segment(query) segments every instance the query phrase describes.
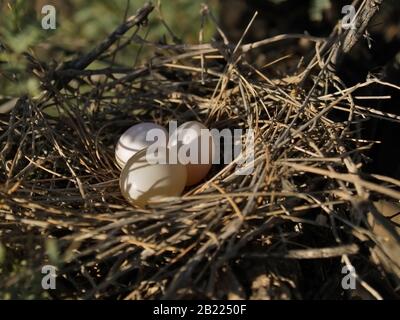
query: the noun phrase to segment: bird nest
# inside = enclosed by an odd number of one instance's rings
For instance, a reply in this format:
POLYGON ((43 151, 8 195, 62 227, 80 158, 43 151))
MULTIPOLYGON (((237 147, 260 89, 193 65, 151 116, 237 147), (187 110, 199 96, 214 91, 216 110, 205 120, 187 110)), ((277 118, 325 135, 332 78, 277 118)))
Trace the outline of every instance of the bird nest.
MULTIPOLYGON (((399 237, 394 225, 377 210, 372 201, 378 199, 400 199, 399 181, 363 172, 362 166, 366 159, 365 152, 373 144, 360 136, 359 130, 366 118, 379 114, 376 110, 364 108, 353 98, 356 90, 374 83, 389 85, 374 78, 347 89, 328 65, 334 45, 321 54, 317 48, 327 40, 303 35, 284 35, 249 44, 230 44, 221 33, 221 41, 194 45, 151 43, 137 36, 123 37, 129 30, 142 28, 153 6, 147 5, 89 53, 52 69, 31 58, 32 69, 41 82, 44 93, 35 98, 21 97, 11 111, 0 118, 1 178, 0 201, 1 244, 6 257, 1 266, 3 292, 12 292, 18 288, 40 287, 41 267, 51 264, 57 267, 57 288, 48 292, 52 298, 108 298, 131 299, 186 298, 302 299, 311 298, 392 297, 398 295, 399 263, 399 237), (238 161, 214 166, 206 179, 196 186, 185 189, 183 196, 140 208, 132 206, 121 195, 118 181, 120 172, 114 157, 114 148, 121 133, 136 122, 151 121, 165 126, 172 120, 182 122, 196 119, 215 129, 252 129, 254 133, 253 169, 248 175, 237 175, 238 161), (271 77, 245 59, 245 55, 257 48, 278 43, 284 47, 286 39, 301 39, 317 45, 308 66, 300 65, 279 77, 271 77), (150 52, 148 63, 134 69, 111 66, 104 69, 85 68, 95 60, 116 55, 134 42, 150 52), (349 274, 354 276, 356 288, 345 290, 349 274), (25 259, 24 267, 15 272, 14 263, 25 259)), ((243 153, 251 146, 244 144, 243 153)))

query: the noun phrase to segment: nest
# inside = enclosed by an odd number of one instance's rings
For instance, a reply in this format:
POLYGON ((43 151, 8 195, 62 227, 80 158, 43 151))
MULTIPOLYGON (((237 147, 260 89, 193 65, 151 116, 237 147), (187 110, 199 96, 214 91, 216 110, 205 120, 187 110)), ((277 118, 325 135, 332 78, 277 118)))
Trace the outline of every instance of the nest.
POLYGON ((45 91, 37 98, 21 97, 12 111, 0 117, 1 172, 0 206, 1 240, 7 258, 3 264, 3 293, 22 286, 32 288, 44 264, 57 265, 57 288, 48 292, 54 298, 108 298, 131 299, 188 298, 298 299, 311 298, 394 297, 398 295, 399 263, 399 237, 394 225, 377 210, 372 202, 378 199, 400 199, 400 181, 363 172, 362 165, 367 159, 364 153, 373 143, 362 139, 360 129, 366 119, 381 114, 376 110, 364 108, 353 98, 356 90, 374 83, 391 85, 374 79, 347 89, 328 65, 334 46, 321 53, 317 48, 327 40, 303 35, 284 35, 254 43, 232 45, 223 40, 199 45, 150 43, 136 36, 120 37, 132 28, 141 29, 153 7, 148 4, 88 54, 54 68, 47 67, 30 57, 33 68, 45 91), (215 165, 205 181, 186 191, 181 197, 139 208, 130 205, 121 195, 118 181, 120 172, 114 157, 114 147, 121 133, 136 122, 150 121, 165 125, 171 120, 182 121, 199 120, 210 128, 254 130, 254 157, 252 174, 237 175, 238 163, 215 165), (245 59, 246 54, 257 48, 294 38, 317 44, 309 66, 300 65, 279 77, 271 77, 245 59), (134 42, 155 53, 144 66, 133 68, 110 67, 99 70, 85 68, 93 61, 118 54, 134 42), (357 290, 346 290, 343 281, 353 267, 357 290), (26 259, 24 272, 11 273, 11 261, 26 259))

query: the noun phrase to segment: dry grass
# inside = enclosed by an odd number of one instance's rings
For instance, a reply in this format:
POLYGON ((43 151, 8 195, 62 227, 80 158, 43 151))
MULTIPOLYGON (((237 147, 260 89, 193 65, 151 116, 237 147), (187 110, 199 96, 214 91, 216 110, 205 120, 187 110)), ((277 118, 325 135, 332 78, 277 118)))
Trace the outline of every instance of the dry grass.
MULTIPOLYGON (((111 298, 126 299, 171 298, 300 298, 398 297, 400 268, 399 236, 395 226, 372 206, 372 199, 400 200, 400 181, 363 172, 364 153, 374 142, 362 140, 360 130, 364 121, 373 116, 399 121, 396 116, 365 108, 354 97, 358 88, 375 83, 392 86, 374 79, 347 89, 328 67, 333 49, 319 55, 318 49, 327 40, 299 35, 284 35, 253 44, 218 43, 193 45, 149 43, 135 36, 121 36, 131 28, 140 28, 151 10, 122 32, 78 61, 67 63, 55 70, 31 59, 45 89, 41 96, 33 99, 21 97, 11 113, 0 115, 1 180, 0 199, 1 242, 10 256, 27 258, 32 272, 10 276, 4 273, 3 291, 9 289, 33 274, 49 261, 58 265, 58 288, 50 294, 55 298, 111 298), (185 191, 183 197, 142 209, 132 207, 122 198, 118 184, 119 171, 114 159, 114 146, 120 134, 132 124, 143 121, 165 124, 170 120, 199 120, 214 128, 252 128, 256 133, 254 173, 246 176, 235 175, 236 164, 214 166, 206 182, 185 191), (273 78, 244 59, 244 54, 258 47, 301 37, 315 43, 316 55, 311 69, 302 65, 279 78, 273 78), (119 69, 112 64, 112 57, 135 43, 153 50, 154 54, 145 66, 119 69), (345 291, 341 287, 343 265, 354 265, 358 274, 357 291, 345 291), (101 70, 87 70, 87 64, 106 55, 111 67, 101 70), (375 224, 382 226, 380 235, 374 231, 375 224)), ((204 16, 211 16, 205 7, 204 16)))

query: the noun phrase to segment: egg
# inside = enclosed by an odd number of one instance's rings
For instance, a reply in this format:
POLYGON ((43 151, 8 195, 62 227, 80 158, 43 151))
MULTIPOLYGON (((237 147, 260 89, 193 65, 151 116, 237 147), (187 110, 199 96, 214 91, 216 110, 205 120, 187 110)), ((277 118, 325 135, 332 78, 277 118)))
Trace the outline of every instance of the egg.
POLYGON ((116 146, 115 151, 115 157, 118 165, 123 168, 129 159, 139 151, 147 147, 157 141, 160 145, 166 147, 168 138, 168 133, 166 129, 159 125, 149 122, 144 122, 135 125, 131 127, 122 134, 116 146))
POLYGON ((177 149, 177 158, 178 162, 184 164, 187 170, 187 179, 186 186, 191 186, 197 184, 206 177, 212 166, 212 161, 214 145, 210 131, 202 123, 195 121, 191 121, 183 124, 174 131, 170 133, 169 143, 168 145, 170 149, 177 149))
POLYGON ((121 172, 120 179, 120 187, 122 195, 131 203, 140 207, 144 207, 147 204, 154 201, 158 201, 166 197, 175 197, 181 195, 186 185, 187 171, 184 165, 180 164, 168 164, 168 149, 159 147, 157 153, 149 153, 147 148, 138 152, 128 160, 121 172))

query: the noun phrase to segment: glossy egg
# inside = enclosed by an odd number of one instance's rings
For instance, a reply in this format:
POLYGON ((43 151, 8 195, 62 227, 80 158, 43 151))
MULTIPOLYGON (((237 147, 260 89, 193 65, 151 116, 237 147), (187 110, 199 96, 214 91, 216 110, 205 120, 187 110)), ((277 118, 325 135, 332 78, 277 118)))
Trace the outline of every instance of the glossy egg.
POLYGON ((168 138, 168 133, 166 129, 159 125, 149 122, 144 122, 135 125, 131 127, 122 134, 116 146, 115 151, 115 157, 118 164, 122 169, 129 159, 139 151, 147 147, 152 144, 156 141, 160 143, 160 145, 166 147, 168 138), (161 136, 161 141, 157 140, 161 136))
POLYGON ((144 149, 138 152, 129 159, 121 172, 120 179, 120 188, 123 195, 130 203, 142 207, 151 202, 160 200, 166 197, 175 197, 181 195, 186 185, 187 171, 184 165, 180 164, 168 164, 168 152, 166 148, 159 147, 158 150, 158 155, 153 154, 148 154, 148 149, 144 149))
POLYGON ((212 166, 212 155, 214 148, 212 137, 210 131, 202 123, 195 121, 191 121, 183 124, 176 129, 176 132, 170 132, 170 137, 169 146, 171 149, 176 148, 178 149, 178 162, 184 164, 187 169, 187 180, 186 185, 191 186, 197 184, 206 177, 212 166), (182 161, 182 155, 184 153, 191 159, 187 161, 182 161), (196 153, 191 157, 192 150, 196 153))

